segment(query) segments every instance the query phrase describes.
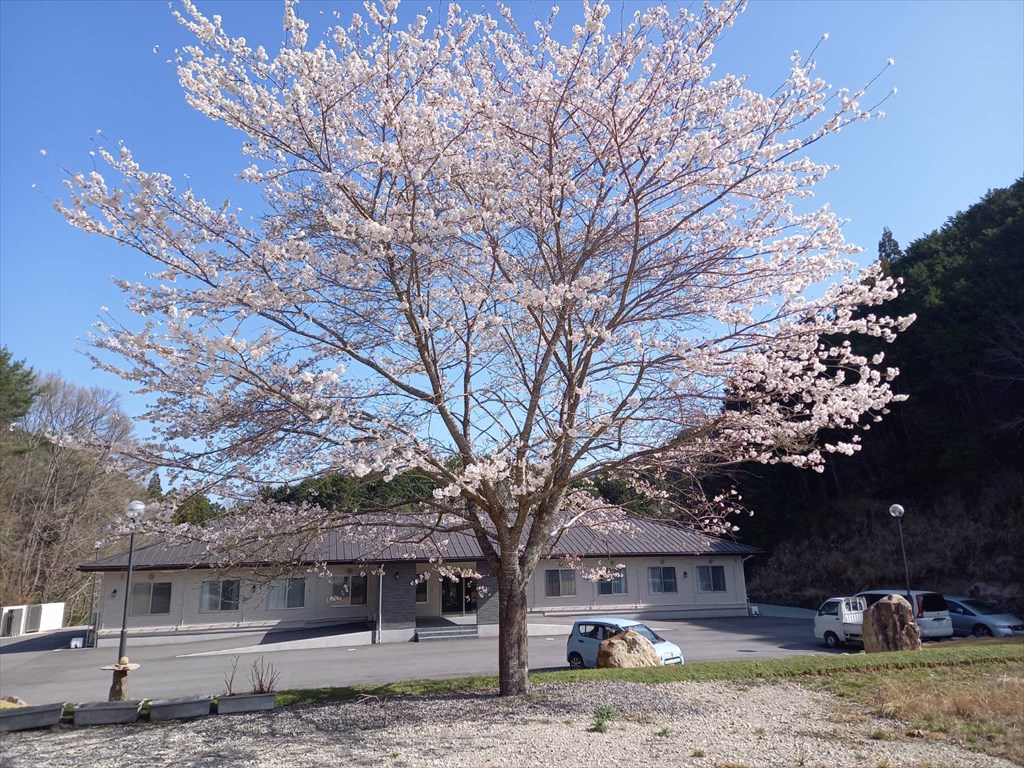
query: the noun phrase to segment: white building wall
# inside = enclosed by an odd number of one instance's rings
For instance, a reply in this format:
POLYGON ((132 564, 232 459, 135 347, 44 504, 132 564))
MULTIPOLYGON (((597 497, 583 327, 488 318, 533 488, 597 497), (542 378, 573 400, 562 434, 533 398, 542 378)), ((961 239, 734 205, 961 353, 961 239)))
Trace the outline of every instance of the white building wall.
MULTIPOLYGON (((127 624, 129 630, 160 632, 254 629, 376 620, 377 580, 367 569, 356 566, 331 566, 330 571, 338 575, 367 575, 367 598, 365 604, 341 605, 331 603, 332 581, 310 572, 295 572, 292 576, 305 578, 304 606, 297 608, 271 609, 267 599, 269 579, 254 578, 251 571, 236 571, 222 572, 200 569, 165 571, 133 571, 131 584, 171 582, 170 613, 133 615, 129 609, 127 624), (204 581, 239 579, 239 604, 236 610, 203 612, 201 598, 204 581)), ((108 572, 103 574, 100 607, 100 631, 106 633, 120 631, 124 607, 125 572, 108 572)))
MULTIPOLYGON (((378 580, 368 566, 334 565, 329 570, 337 576, 367 574, 367 601, 358 605, 333 605, 329 600, 332 593, 332 581, 309 572, 294 573, 306 579, 305 602, 302 608, 270 609, 267 604, 267 579, 254 579, 251 571, 222 572, 200 569, 165 571, 134 571, 132 583, 171 581, 170 613, 147 615, 129 615, 127 625, 133 637, 199 632, 206 638, 220 632, 263 631, 268 629, 351 622, 376 621, 378 601, 378 580), (201 612, 201 587, 206 580, 240 579, 240 607, 233 611, 201 612)), ((558 614, 587 613, 656 613, 663 616, 740 616, 748 612, 742 556, 619 558, 615 561, 625 563, 627 593, 620 595, 600 595, 597 583, 587 580, 577 571, 575 596, 545 597, 545 570, 561 567, 558 560, 542 561, 530 584, 528 602, 530 612, 558 614), (649 588, 648 567, 669 565, 676 569, 677 593, 652 593, 649 588), (697 567, 702 565, 723 566, 726 583, 725 592, 703 592, 698 588, 697 567)), ((101 639, 119 634, 124 603, 125 572, 102 573, 99 626, 101 639)), ((416 616, 440 615, 441 585, 435 574, 428 581, 428 600, 416 605, 416 616)), ((607 560, 585 559, 582 566, 592 568, 607 564, 607 560)), ((417 573, 428 569, 428 564, 419 564, 417 573)))
POLYGON ((0 607, 0 636, 16 636, 29 633, 49 631, 62 628, 65 608, 65 602, 53 602, 55 603, 32 604, 0 607))
MULTIPOLYGON (((548 613, 647 612, 696 616, 746 615, 746 594, 742 556, 681 557, 615 558, 625 564, 626 594, 600 595, 598 582, 586 580, 580 572, 575 573, 576 594, 572 596, 546 597, 546 570, 564 568, 557 559, 542 561, 530 583, 529 608, 532 612, 548 613), (677 592, 673 593, 659 593, 650 591, 648 567, 675 567, 677 592), (723 566, 726 591, 702 592, 698 586, 697 566, 723 566)), ((582 560, 582 568, 596 568, 609 562, 605 560, 587 559, 582 560)))

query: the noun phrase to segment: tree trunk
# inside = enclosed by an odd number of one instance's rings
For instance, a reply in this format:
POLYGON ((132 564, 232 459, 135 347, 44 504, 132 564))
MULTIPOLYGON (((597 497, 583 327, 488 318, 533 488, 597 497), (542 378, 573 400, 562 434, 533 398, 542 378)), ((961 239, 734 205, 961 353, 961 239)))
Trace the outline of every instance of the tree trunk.
POLYGON ((529 693, 530 688, 528 654, 527 591, 528 582, 517 573, 502 569, 498 575, 499 599, 499 691, 501 696, 523 695, 529 693))

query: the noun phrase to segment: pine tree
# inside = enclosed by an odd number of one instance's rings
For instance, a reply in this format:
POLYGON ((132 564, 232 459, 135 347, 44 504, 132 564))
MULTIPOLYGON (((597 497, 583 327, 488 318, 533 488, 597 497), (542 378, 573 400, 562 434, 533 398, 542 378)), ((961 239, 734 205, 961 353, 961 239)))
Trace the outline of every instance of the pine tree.
POLYGON ((16 421, 27 414, 33 401, 38 393, 33 370, 25 366, 24 361, 12 362, 12 356, 5 346, 0 351, 0 428, 7 429, 16 421))
POLYGON ((882 236, 878 246, 878 251, 879 261, 882 265, 884 270, 888 274, 891 263, 903 257, 903 253, 898 242, 894 238, 892 232, 888 227, 884 227, 882 236))
POLYGON ((149 499, 158 501, 163 499, 164 495, 162 490, 162 486, 160 478, 158 474, 154 473, 147 484, 146 493, 147 498, 149 499))

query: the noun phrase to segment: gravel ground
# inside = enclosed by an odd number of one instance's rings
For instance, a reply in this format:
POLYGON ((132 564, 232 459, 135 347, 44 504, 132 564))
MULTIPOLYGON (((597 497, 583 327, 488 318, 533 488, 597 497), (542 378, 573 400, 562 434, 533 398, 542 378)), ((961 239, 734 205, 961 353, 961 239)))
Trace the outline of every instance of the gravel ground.
POLYGON ((84 729, 61 725, 49 731, 4 734, 0 746, 2 768, 160 766, 183 768, 234 766, 277 768, 323 766, 409 768, 429 766, 489 768, 628 765, 677 766, 865 766, 870 768, 1012 766, 1010 762, 972 752, 942 740, 907 735, 907 727, 897 721, 875 718, 850 702, 793 684, 677 683, 650 686, 618 683, 540 685, 530 697, 504 700, 490 695, 458 695, 292 707, 264 714, 210 717, 192 721, 84 729), (618 713, 604 733, 593 730, 595 707, 612 706, 618 713))

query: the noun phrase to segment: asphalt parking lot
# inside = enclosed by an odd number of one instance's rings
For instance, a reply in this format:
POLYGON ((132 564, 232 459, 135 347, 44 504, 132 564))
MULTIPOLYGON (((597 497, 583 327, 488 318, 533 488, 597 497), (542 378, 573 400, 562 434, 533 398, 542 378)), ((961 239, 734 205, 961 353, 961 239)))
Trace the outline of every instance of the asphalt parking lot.
MULTIPOLYGON (((419 678, 441 678, 498 673, 496 638, 309 648, 303 639, 279 645, 288 635, 278 633, 261 640, 274 646, 260 650, 261 637, 132 647, 129 639, 128 656, 142 667, 130 675, 130 694, 137 698, 159 698, 194 695, 218 695, 225 691, 225 676, 230 673, 234 649, 241 649, 235 688, 246 686, 245 669, 261 655, 280 673, 279 689, 391 682, 419 678)), ((15 695, 32 704, 105 700, 112 675, 99 667, 115 662, 116 647, 70 649, 71 638, 83 634, 79 628, 40 635, 5 639, 0 646, 0 696, 15 695)), ((814 639, 811 620, 760 616, 693 620, 646 620, 658 633, 681 647, 687 662, 744 658, 764 658, 829 652, 814 639)), ((573 618, 544 618, 532 620, 530 650, 531 670, 565 669, 565 644, 573 618)))

